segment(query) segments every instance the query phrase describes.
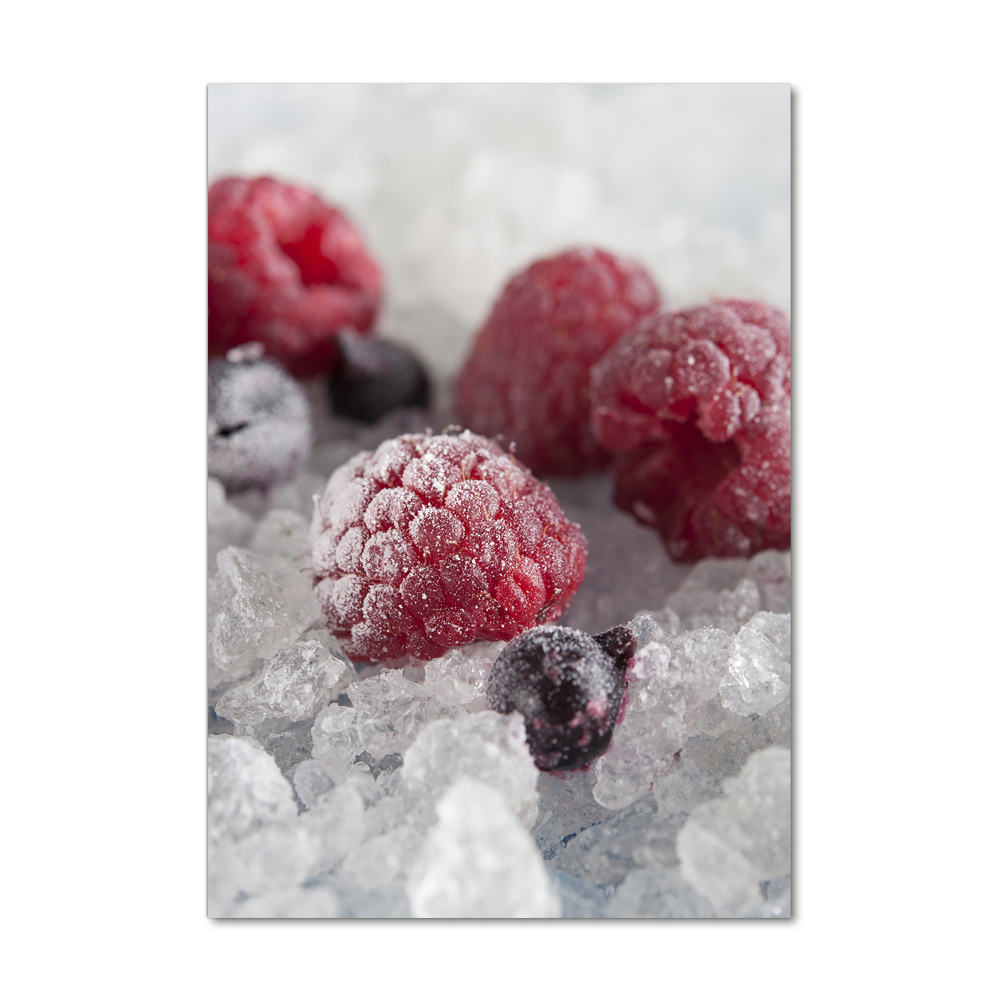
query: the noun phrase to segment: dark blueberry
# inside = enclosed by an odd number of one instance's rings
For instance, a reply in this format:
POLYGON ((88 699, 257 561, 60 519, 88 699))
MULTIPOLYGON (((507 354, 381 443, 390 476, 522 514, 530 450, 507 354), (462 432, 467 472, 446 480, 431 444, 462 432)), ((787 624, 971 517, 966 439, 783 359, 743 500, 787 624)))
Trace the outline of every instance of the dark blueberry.
POLYGON ((212 361, 208 369, 208 474, 220 480, 229 492, 238 492, 255 487, 265 487, 294 478, 308 458, 311 444, 312 426, 309 403, 300 387, 277 362, 259 356, 246 345, 230 352, 229 358, 212 361))
POLYGON ((541 771, 576 769, 598 758, 608 748, 626 688, 626 672, 636 652, 637 638, 633 630, 620 626, 596 636, 561 626, 548 625, 525 631, 506 646, 491 668, 487 681, 487 700, 490 708, 503 714, 519 710, 525 717, 527 740, 537 766, 541 771))
POLYGON ((332 408, 336 414, 367 423, 373 424, 391 411, 406 407, 423 408, 429 405, 430 389, 427 374, 420 360, 406 347, 390 340, 362 337, 349 331, 338 334, 339 358, 330 377, 329 389, 332 408))

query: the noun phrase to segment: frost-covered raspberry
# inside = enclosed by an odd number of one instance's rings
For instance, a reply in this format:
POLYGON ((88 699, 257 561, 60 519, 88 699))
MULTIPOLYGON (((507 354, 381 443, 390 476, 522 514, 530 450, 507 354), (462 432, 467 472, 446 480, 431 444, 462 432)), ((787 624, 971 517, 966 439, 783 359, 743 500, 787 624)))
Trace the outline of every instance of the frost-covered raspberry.
POLYGON ((609 453, 595 442, 589 426, 590 367, 623 335, 659 305, 659 293, 648 273, 637 263, 598 249, 574 249, 532 264, 508 282, 479 333, 457 383, 456 405, 460 419, 475 432, 516 442, 516 455, 537 475, 578 475, 601 467, 609 461, 609 453))
POLYGON ((307 460, 310 452, 312 427, 310 406, 301 388, 277 363, 261 357, 256 345, 247 345, 230 351, 229 358, 214 360, 208 368, 208 474, 220 480, 230 493, 256 487, 261 488, 293 479, 307 460))
POLYGON ((213 183, 208 194, 209 354, 223 354, 232 347, 250 340, 266 344, 267 353, 283 363, 295 377, 304 378, 328 372, 336 356, 335 333, 344 327, 366 332, 374 322, 381 291, 381 273, 354 227, 337 208, 324 204, 315 193, 265 177, 250 180, 231 176, 213 183))
POLYGON ((430 384, 425 368, 417 356, 406 346, 387 339, 360 337, 352 332, 344 332, 337 337, 341 355, 331 375, 328 385, 332 409, 336 414, 368 423, 374 423, 393 410, 406 407, 427 407, 430 397, 430 384))
POLYGON ((316 588, 328 629, 341 639, 344 651, 357 660, 388 660, 408 654, 427 661, 477 639, 508 640, 529 627, 555 620, 567 610, 586 569, 586 541, 578 526, 566 520, 553 493, 495 443, 466 431, 457 436, 404 435, 358 455, 333 473, 314 516, 312 557, 316 588))
POLYGON ((504 714, 519 710, 524 716, 528 743, 539 770, 558 770, 578 768, 596 759, 608 748, 626 688, 626 672, 636 652, 637 636, 631 629, 621 626, 593 637, 579 630, 557 626, 547 626, 526 631, 506 646, 490 669, 487 680, 487 698, 490 708, 504 714))
POLYGON ((766 548, 789 549, 791 520, 790 373, 790 328, 784 313, 759 301, 724 300, 671 314, 663 312, 644 320, 595 365, 592 374, 592 425, 598 442, 624 453, 615 468, 615 503, 660 531, 671 559, 688 563, 704 557, 744 557, 766 548))

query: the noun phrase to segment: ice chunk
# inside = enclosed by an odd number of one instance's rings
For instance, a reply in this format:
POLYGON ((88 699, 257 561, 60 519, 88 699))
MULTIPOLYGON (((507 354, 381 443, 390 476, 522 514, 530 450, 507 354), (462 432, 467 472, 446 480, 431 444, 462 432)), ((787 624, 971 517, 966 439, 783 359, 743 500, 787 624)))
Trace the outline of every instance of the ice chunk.
POLYGON ((790 610, 791 586, 791 561, 789 552, 766 550, 748 559, 704 559, 695 565, 679 589, 670 595, 663 610, 652 615, 671 634, 706 626, 711 626, 735 633, 761 610, 784 614, 790 610))
POLYGON ((502 642, 478 642, 450 650, 444 657, 429 661, 424 666, 424 690, 438 698, 444 704, 463 707, 467 712, 478 712, 488 709, 485 691, 486 677, 490 667, 506 644, 502 642))
POLYGON ((310 578, 281 556, 262 556, 231 545, 217 555, 218 572, 208 583, 209 659, 221 670, 232 670, 244 666, 255 657, 268 659, 301 634, 320 614, 319 605, 313 593, 310 578))
POLYGON ((653 789, 655 798, 662 809, 669 813, 686 815, 703 802, 721 795, 721 781, 726 775, 737 772, 743 761, 735 767, 724 766, 720 772, 705 764, 705 744, 714 745, 718 740, 702 733, 696 733, 687 741, 678 766, 655 779, 653 789))
POLYGON ((364 748, 377 759, 389 754, 405 751, 428 723, 438 719, 458 717, 463 709, 445 703, 425 691, 424 687, 404 678, 399 671, 388 669, 378 676, 353 683, 346 692, 357 712, 356 719, 357 733, 364 748))
POLYGON ((615 891, 605 886, 581 879, 559 870, 549 868, 549 874, 554 890, 559 894, 563 918, 601 918, 607 916, 607 906, 615 891))
POLYGON ((675 612, 666 609, 673 621, 666 625, 663 621, 655 619, 650 613, 641 613, 626 624, 637 636, 637 651, 642 649, 654 642, 662 643, 670 636, 678 634, 679 628, 679 620, 675 612))
POLYGON ((593 765, 598 778, 594 787, 594 799, 609 809, 622 809, 647 793, 658 775, 666 773, 677 762, 675 758, 694 729, 707 703, 717 692, 728 661, 733 638, 722 630, 706 627, 646 647, 638 654, 629 678, 628 703, 623 721, 617 727, 609 751, 593 765))
MULTIPOLYGON (((714 736, 706 733, 703 728, 705 716, 698 723, 700 731, 688 740, 683 751, 679 767, 656 779, 653 792, 661 806, 669 811, 690 813, 698 804, 722 794, 722 780, 738 773, 753 752, 775 745, 789 745, 791 737, 791 701, 787 698, 764 715, 746 718, 728 713, 736 721, 735 725, 714 736)), ((710 704, 719 702, 717 697, 710 704)))
POLYGON ((744 918, 791 918, 791 880, 789 875, 781 878, 768 880, 760 883, 759 887, 762 899, 748 904, 739 911, 739 917, 744 918))
POLYGON ((690 752, 692 760, 722 778, 728 777, 738 772, 744 765, 751 754, 772 746, 789 746, 791 741, 791 701, 789 697, 762 716, 753 716, 743 720, 740 726, 722 733, 717 739, 706 738, 704 742, 699 740, 685 748, 685 754, 690 752))
POLYGON ((295 792, 302 804, 308 809, 312 808, 318 802, 319 798, 334 787, 335 782, 323 764, 316 760, 310 758, 302 761, 295 769, 292 778, 295 792))
POLYGON ((213 910, 242 898, 287 890, 301 883, 311 872, 316 852, 315 845, 302 828, 293 824, 289 829, 273 827, 261 830, 240 841, 225 839, 209 843, 207 853, 209 902, 213 910))
POLYGON ((544 860, 548 861, 565 846, 568 840, 588 828, 609 818, 613 813, 596 802, 593 797, 593 785, 596 777, 592 769, 582 770, 543 772, 538 777, 539 810, 538 817, 532 829, 532 833, 544 860))
POLYGON ((762 714, 784 700, 790 689, 791 682, 790 665, 790 615, 759 612, 741 629, 734 640, 728 666, 728 674, 720 685, 720 698, 722 706, 732 712, 745 716, 755 713, 762 714))
MULTIPOLYGON (((262 661, 254 657, 244 657, 228 669, 220 669, 210 658, 206 665, 206 674, 208 693, 208 705, 214 717, 214 706, 221 696, 236 682, 252 675, 262 666, 262 661)), ((226 725, 230 727, 226 732, 232 732, 232 724, 226 719, 226 725)), ((208 586, 211 588, 211 579, 208 586)))
POLYGON ((710 557, 699 561, 692 567, 678 591, 688 594, 717 594, 733 590, 747 575, 749 560, 744 558, 714 558, 710 557))
POLYGON ((680 629, 688 631, 707 626, 715 627, 731 633, 735 632, 761 609, 761 597, 756 582, 742 575, 748 561, 740 559, 707 559, 697 564, 682 586, 668 598, 666 610, 672 611, 678 616, 680 629), (741 575, 729 588, 731 577, 741 575))
POLYGON ((222 735, 208 737, 208 866, 210 903, 215 912, 242 897, 282 891, 293 887, 306 877, 315 857, 314 849, 297 825, 297 809, 291 788, 270 756, 251 738, 222 735))
POLYGON ((216 554, 228 545, 242 546, 246 544, 254 530, 254 520, 249 514, 227 501, 225 489, 220 481, 209 476, 207 486, 207 547, 209 576, 216 571, 216 554))
POLYGON ((345 918, 387 918, 394 919, 411 917, 409 903, 403 882, 399 879, 369 889, 359 885, 346 876, 337 875, 331 879, 331 885, 337 896, 341 908, 340 917, 345 918))
POLYGON ((425 831, 404 825, 367 840, 352 851, 344 861, 340 871, 341 875, 352 879, 357 886, 366 889, 386 885, 396 879, 405 877, 413 867, 423 847, 426 838, 425 831))
POLYGON ((780 614, 791 612, 791 551, 765 550, 750 558, 747 574, 757 584, 761 597, 761 609, 780 614))
POLYGON ((266 662, 259 673, 230 687, 216 705, 216 714, 235 722, 237 734, 247 733, 258 737, 283 730, 287 721, 298 722, 312 718, 347 689, 354 676, 353 669, 343 660, 335 657, 317 640, 295 641, 266 662))
POLYGON ((443 719, 430 723, 420 734, 404 756, 404 765, 398 773, 408 789, 431 801, 436 801, 448 786, 462 776, 472 777, 487 784, 499 794, 505 805, 528 831, 533 826, 538 812, 536 785, 539 776, 526 742, 523 716, 516 712, 506 717, 490 710, 453 719, 443 719))
POLYGON ((728 709, 723 706, 719 695, 715 695, 706 705, 705 710, 698 723, 698 729, 703 733, 713 736, 717 736, 728 730, 742 725, 745 721, 745 717, 728 709))
POLYGON ((320 643, 334 658, 342 660, 350 669, 343 677, 340 683, 348 685, 358 678, 358 672, 351 660, 342 650, 337 639, 322 624, 300 635, 300 642, 315 641, 320 643))
POLYGON ((427 830, 436 820, 435 804, 448 786, 463 775, 484 781, 500 793, 507 805, 527 830, 532 827, 538 812, 536 785, 538 775, 526 743, 523 718, 518 714, 505 716, 489 711, 468 715, 459 711, 458 718, 438 720, 427 725, 403 756, 403 766, 378 783, 370 807, 366 813, 368 836, 379 836, 402 825, 427 830))
POLYGON ((287 559, 299 568, 311 565, 311 547, 309 541, 309 521, 300 513, 285 509, 275 508, 268 511, 257 525, 253 533, 249 548, 262 555, 278 555, 287 559))
POLYGON ((416 660, 408 654, 398 660, 394 661, 386 661, 387 666, 391 664, 390 669, 397 669, 402 677, 416 684, 424 684, 425 680, 425 665, 423 661, 416 660), (402 662, 402 666, 396 665, 402 662))
POLYGON ((680 874, 679 865, 665 870, 635 869, 629 872, 607 908, 607 917, 665 917, 678 918, 711 917, 715 915, 711 903, 684 881, 680 874))
POLYGON ((791 613, 774 613, 765 611, 758 614, 748 623, 748 627, 764 635, 774 646, 784 661, 791 662, 791 613))
POLYGON ((720 915, 737 915, 741 908, 760 900, 760 882, 788 875, 791 867, 791 756, 788 748, 772 747, 753 754, 740 773, 723 781, 724 796, 701 805, 692 812, 677 838, 677 850, 684 879, 711 901, 720 915))
POLYGON ((612 886, 622 881, 628 872, 636 868, 668 868, 679 863, 675 848, 676 835, 687 817, 679 814, 670 814, 660 808, 653 796, 646 796, 600 823, 587 828, 577 835, 567 837, 564 847, 553 855, 549 863, 555 867, 587 881, 612 886))
POLYGON ((341 915, 339 902, 335 893, 329 886, 320 885, 313 887, 300 887, 251 898, 227 906, 217 907, 210 906, 209 916, 215 917, 262 918, 333 918, 341 915))
POLYGON ((283 778, 272 760, 255 740, 224 735, 209 737, 208 750, 209 773, 208 782, 208 826, 210 839, 229 838, 238 841, 266 827, 293 822, 298 813, 289 783, 283 778))
MULTIPOLYGON (((396 751, 376 759, 362 744, 357 729, 357 711, 352 707, 335 704, 330 705, 318 715, 312 729, 312 762, 318 764, 331 780, 338 783, 353 775, 363 775, 374 778, 389 774, 402 764, 402 756, 396 751)), ((303 781, 319 782, 318 778, 308 778, 304 774, 303 781)), ((310 769, 306 774, 314 773, 310 769)))
POLYGON ((321 764, 332 780, 339 783, 346 778, 356 757, 365 750, 358 735, 356 721, 357 709, 333 703, 319 713, 311 730, 313 746, 312 759, 321 764))
POLYGON ((339 864, 350 851, 362 842, 364 834, 364 803, 360 793, 355 785, 345 782, 320 796, 310 809, 299 816, 299 826, 311 842, 311 850, 309 875, 317 875, 329 871, 339 864))
POLYGON ((480 781, 463 776, 450 787, 438 803, 439 822, 430 832, 425 847, 406 884, 412 914, 418 917, 516 917, 531 918, 560 916, 560 905, 536 848, 518 820, 511 814, 501 794, 480 781))

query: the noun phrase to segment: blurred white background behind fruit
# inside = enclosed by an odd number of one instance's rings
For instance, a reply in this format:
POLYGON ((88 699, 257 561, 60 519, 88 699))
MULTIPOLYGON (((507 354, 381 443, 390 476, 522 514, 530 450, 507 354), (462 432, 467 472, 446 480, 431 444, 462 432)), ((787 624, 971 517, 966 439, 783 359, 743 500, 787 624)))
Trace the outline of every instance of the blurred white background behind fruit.
POLYGON ((714 295, 762 298, 788 311, 790 304, 791 94, 786 84, 459 85, 219 84, 208 87, 208 181, 230 174, 271 176, 313 188, 348 212, 385 268, 387 297, 376 329, 418 349, 440 385, 458 373, 470 339, 508 277, 532 260, 574 244, 593 243, 639 259, 653 275, 671 307, 692 304, 714 295))

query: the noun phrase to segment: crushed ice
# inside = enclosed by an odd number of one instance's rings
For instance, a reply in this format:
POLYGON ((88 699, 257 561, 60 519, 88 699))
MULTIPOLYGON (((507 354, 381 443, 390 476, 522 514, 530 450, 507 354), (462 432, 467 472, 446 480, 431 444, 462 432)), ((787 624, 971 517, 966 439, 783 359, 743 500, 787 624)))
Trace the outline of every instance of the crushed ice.
POLYGON ((216 482, 209 483, 209 585, 210 851, 210 913, 219 916, 781 917, 790 915, 790 554, 767 551, 747 560, 705 560, 687 573, 667 561, 655 537, 612 506, 606 478, 594 477, 563 489, 566 512, 633 540, 628 549, 595 548, 581 597, 566 619, 593 634, 621 620, 624 608, 643 609, 626 622, 640 637, 623 716, 606 755, 585 770, 556 774, 538 773, 524 740, 524 719, 487 710, 486 675, 504 643, 472 643, 435 660, 352 665, 323 626, 312 588, 304 510, 278 504, 303 484, 280 496, 227 498, 216 482), (647 569, 623 575, 620 563, 647 569))

